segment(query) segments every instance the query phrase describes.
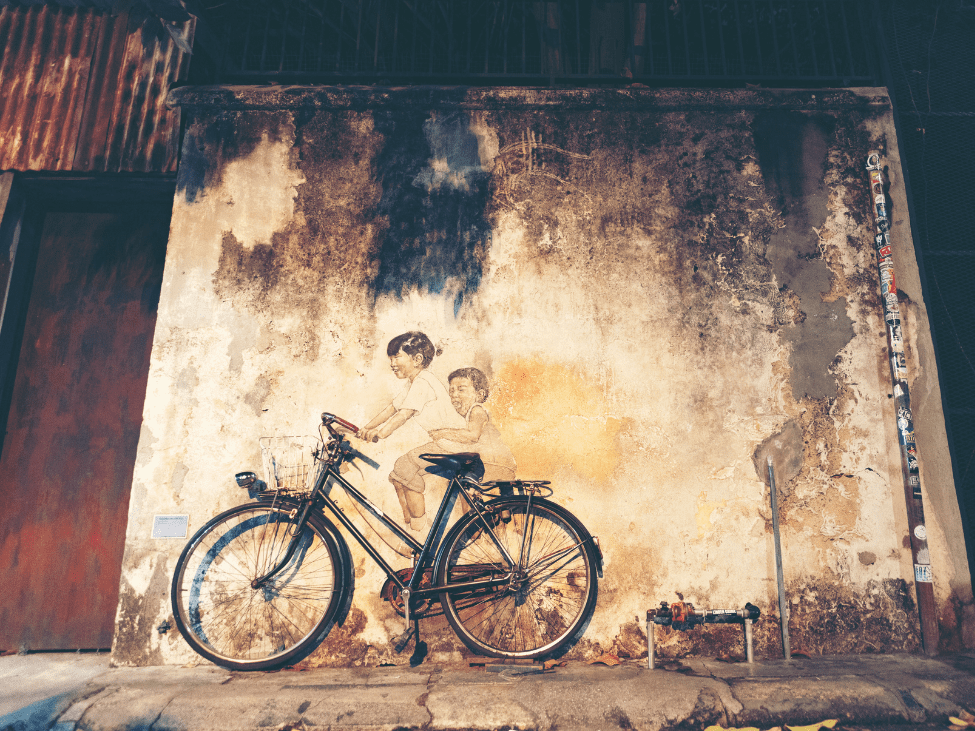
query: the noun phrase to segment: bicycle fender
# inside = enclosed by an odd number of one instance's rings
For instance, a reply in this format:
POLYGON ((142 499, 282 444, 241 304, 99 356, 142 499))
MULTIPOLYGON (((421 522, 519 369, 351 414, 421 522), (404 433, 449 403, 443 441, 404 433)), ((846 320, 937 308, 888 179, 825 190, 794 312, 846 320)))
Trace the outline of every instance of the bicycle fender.
MULTIPOLYGON (((598 577, 603 579, 603 555, 598 541, 578 518, 566 508, 545 498, 532 498, 532 504, 542 504, 556 512, 561 512, 573 519, 581 535, 583 542, 587 544, 594 559, 598 577)), ((485 506, 502 501, 514 501, 527 502, 528 496, 512 496, 510 497, 498 497, 486 502, 485 506)))
MULTIPOLYGON (((597 575, 601 580, 603 577, 603 556, 598 542, 579 519, 567 509, 560 505, 544 498, 532 498, 532 505, 540 504, 569 519, 574 525, 595 561, 597 575)), ((452 535, 464 519, 463 518, 448 529, 447 536, 440 543, 433 565, 433 576, 437 576, 449 543, 448 537, 452 535)), ((488 507, 500 503, 528 503, 528 496, 501 496, 484 502, 484 506, 488 507)))
MULTIPOLYGON (((351 608, 354 591, 354 566, 351 552, 343 534, 333 522, 319 510, 313 508, 308 517, 309 521, 314 522, 315 526, 324 532, 328 532, 334 540, 338 548, 342 564, 339 568, 341 575, 337 577, 341 583, 340 590, 342 592, 335 622, 342 626, 351 608)), ((283 511, 287 512, 301 508, 299 501, 289 496, 277 496, 276 506, 283 511)), ((262 494, 257 502, 270 502, 274 497, 270 495, 262 494)))
POLYGON ((336 617, 336 621, 339 625, 343 625, 351 608, 354 591, 354 566, 351 552, 344 536, 330 519, 321 513, 316 512, 309 515, 309 520, 313 521, 317 527, 330 533, 339 549, 340 557, 343 564, 341 568, 341 587, 342 595, 336 617))

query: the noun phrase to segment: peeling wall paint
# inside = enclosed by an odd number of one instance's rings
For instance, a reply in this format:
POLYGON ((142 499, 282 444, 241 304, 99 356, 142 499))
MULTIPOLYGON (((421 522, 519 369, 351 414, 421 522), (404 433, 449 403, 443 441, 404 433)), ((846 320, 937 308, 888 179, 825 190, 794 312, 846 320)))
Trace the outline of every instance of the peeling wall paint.
MULTIPOLYGON (((182 543, 148 540, 154 513, 189 513, 191 532, 220 510, 243 500, 232 473, 259 466, 258 436, 311 433, 323 409, 363 425, 399 391, 384 350, 389 339, 410 329, 426 332, 440 350, 428 370, 443 382, 455 367, 477 366, 491 382, 487 408, 514 455, 520 477, 552 479, 556 498, 601 537, 607 565, 595 616, 574 655, 646 652, 638 618, 663 599, 725 609, 755 602, 766 616, 757 627, 759 653, 779 652, 770 510, 761 467, 771 453, 780 472, 785 575, 793 605, 793 650, 806 652, 915 650, 919 645, 894 419, 888 408, 889 386, 863 164, 868 150, 880 148, 898 166, 889 102, 878 90, 823 92, 706 91, 362 90, 297 88, 184 90, 175 97, 189 113, 130 511, 115 661, 183 663, 194 658, 177 634, 152 632, 172 611, 155 587, 160 565, 173 566, 182 543)), ((337 665, 404 661, 389 645, 401 622, 377 595, 384 575, 353 545, 357 592, 352 613, 307 662, 337 665)), ((956 506, 943 494, 928 508, 937 595, 949 644, 970 644, 971 591, 956 506)), ((950 470, 923 457, 944 448, 932 352, 915 272, 905 280, 915 314, 905 317, 913 367, 931 415, 918 433, 926 484, 950 485, 950 470)), ((381 443, 362 447, 380 466, 350 477, 383 511, 400 512, 386 476, 396 458, 427 438, 409 422, 381 443)), ((661 653, 720 654, 730 642, 716 630, 663 639, 661 653)), ((424 628, 434 658, 457 659, 466 651, 435 619, 424 628)), ((912 248, 907 222, 893 226, 897 246, 912 248)))

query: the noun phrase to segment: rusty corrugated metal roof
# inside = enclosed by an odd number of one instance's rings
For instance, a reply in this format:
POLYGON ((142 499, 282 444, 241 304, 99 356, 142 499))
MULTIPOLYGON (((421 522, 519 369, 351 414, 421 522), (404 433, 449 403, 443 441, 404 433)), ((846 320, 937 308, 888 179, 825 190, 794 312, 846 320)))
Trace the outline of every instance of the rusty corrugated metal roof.
MULTIPOLYGON (((127 15, 116 15, 94 8, 68 8, 45 5, 23 7, 0 6, 0 12, 0 114, 0 170, 99 172, 172 172, 176 168, 179 126, 178 112, 165 107, 166 95, 174 82, 185 77, 189 59, 172 40, 139 29, 129 32, 127 15)), ((184 31, 192 37, 192 20, 184 31)))

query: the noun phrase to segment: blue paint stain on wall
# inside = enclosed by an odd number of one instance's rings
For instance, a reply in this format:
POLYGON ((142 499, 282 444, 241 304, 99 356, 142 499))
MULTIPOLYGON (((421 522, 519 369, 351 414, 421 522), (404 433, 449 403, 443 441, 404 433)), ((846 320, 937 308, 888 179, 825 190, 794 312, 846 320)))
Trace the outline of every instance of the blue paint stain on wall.
POLYGON ((192 123, 187 126, 177 176, 177 192, 183 192, 187 202, 193 203, 210 187, 221 184, 224 167, 228 163, 249 155, 265 138, 274 141, 284 138, 286 129, 290 123, 290 114, 243 114, 231 111, 225 111, 200 123, 192 123))
POLYGON ((435 112, 428 115, 405 113, 377 115, 376 126, 387 142, 375 162, 376 175, 383 189, 376 213, 388 222, 379 252, 379 268, 375 283, 376 295, 389 294, 401 297, 412 288, 434 293, 454 292, 454 313, 458 313, 465 300, 477 290, 482 277, 484 260, 490 247, 492 229, 486 214, 490 196, 491 173, 482 169, 477 137, 470 129, 470 120, 465 112, 435 112))

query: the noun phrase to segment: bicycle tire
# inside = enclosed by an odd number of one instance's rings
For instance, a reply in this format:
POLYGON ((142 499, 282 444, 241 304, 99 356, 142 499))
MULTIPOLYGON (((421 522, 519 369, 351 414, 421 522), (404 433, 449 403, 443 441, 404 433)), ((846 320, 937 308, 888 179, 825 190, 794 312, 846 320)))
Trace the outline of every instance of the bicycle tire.
POLYGON ((266 670, 298 662, 318 646, 330 630, 344 592, 345 560, 325 520, 312 514, 304 527, 297 552, 280 572, 261 587, 253 588, 250 581, 269 570, 285 554, 296 519, 291 517, 292 505, 247 503, 227 510, 206 523, 188 542, 177 563, 170 592, 175 622, 185 640, 197 653, 216 664, 236 670, 266 670))
MULTIPOLYGON (((526 524, 528 531, 525 574, 516 587, 505 586, 471 591, 444 591, 440 596, 445 616, 460 639, 475 653, 493 657, 535 659, 557 655, 571 644, 594 612, 598 592, 597 561, 590 534, 569 511, 544 499, 532 499, 529 514, 527 498, 501 498, 488 503, 494 516, 492 530, 514 561, 518 562, 526 524)), ((436 573, 438 584, 444 585, 506 574, 508 570, 500 552, 476 514, 468 513, 447 535, 437 561, 436 573)))

